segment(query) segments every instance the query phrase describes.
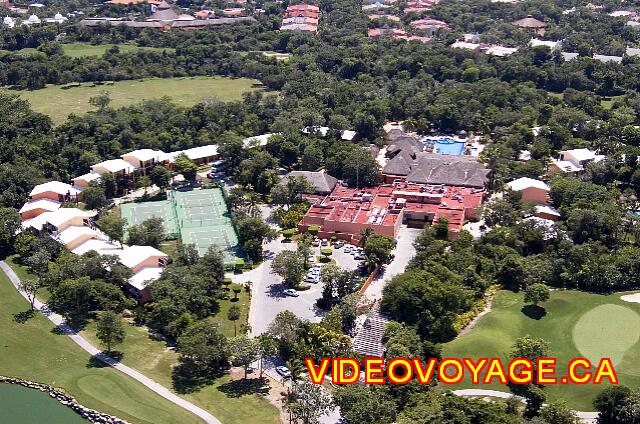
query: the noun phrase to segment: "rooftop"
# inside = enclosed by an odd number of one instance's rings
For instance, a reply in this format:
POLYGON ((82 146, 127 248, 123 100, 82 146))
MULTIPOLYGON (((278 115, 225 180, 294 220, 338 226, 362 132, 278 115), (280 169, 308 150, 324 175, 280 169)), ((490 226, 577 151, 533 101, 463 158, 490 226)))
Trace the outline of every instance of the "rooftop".
POLYGON ((163 151, 150 149, 141 149, 135 150, 121 155, 121 158, 132 157, 142 162, 145 162, 150 160, 154 160, 161 161, 163 156, 166 154, 163 151))
POLYGON ((60 208, 61 206, 60 202, 55 201, 48 199, 39 199, 25 203, 19 211, 19 213, 23 213, 29 211, 41 209, 49 211, 54 211, 60 208))
POLYGON ((154 281, 158 279, 162 275, 163 268, 159 267, 148 267, 141 270, 130 278, 128 281, 129 284, 139 290, 142 290, 147 287, 149 283, 154 281))
POLYGON ((167 255, 159 250, 149 246, 128 246, 123 249, 115 250, 102 250, 97 253, 104 255, 113 255, 117 256, 120 262, 124 265, 130 268, 133 268, 151 257, 167 257, 167 255))
POLYGON ((49 192, 53 192, 61 195, 65 195, 69 194, 73 196, 77 195, 80 191, 72 186, 68 184, 62 182, 56 181, 52 181, 37 185, 30 191, 30 196, 34 196, 43 193, 49 192))
POLYGON ((85 236, 95 237, 97 235, 96 231, 88 227, 80 226, 72 226, 67 228, 58 234, 55 238, 60 242, 65 245, 72 242, 80 237, 85 236))
POLYGON ((101 174, 101 172, 97 172, 97 170, 104 169, 109 172, 116 173, 121 171, 125 171, 127 173, 133 172, 136 168, 128 162, 127 162, 122 159, 113 159, 94 164, 91 168, 94 173, 101 174))
POLYGON ((507 185, 511 190, 516 191, 520 191, 529 188, 536 188, 547 191, 550 191, 550 187, 544 182, 539 180, 526 177, 520 178, 507 183, 507 185))
POLYGON ((308 180, 314 187, 316 193, 323 193, 327 194, 331 192, 335 187, 338 181, 338 179, 330 175, 323 172, 301 171, 291 171, 283 180, 283 184, 290 177, 302 177, 308 180))
POLYGON ((412 182, 426 184, 443 184, 457 186, 483 188, 486 184, 488 175, 490 170, 485 168, 475 157, 461 156, 440 155, 427 153, 419 153, 417 158, 412 165, 411 172, 407 177, 407 181, 412 182))
POLYGON ((109 241, 98 239, 90 239, 70 251, 77 255, 82 255, 90 251, 101 252, 102 254, 106 254, 105 251, 112 250, 120 250, 120 246, 113 243, 109 241))

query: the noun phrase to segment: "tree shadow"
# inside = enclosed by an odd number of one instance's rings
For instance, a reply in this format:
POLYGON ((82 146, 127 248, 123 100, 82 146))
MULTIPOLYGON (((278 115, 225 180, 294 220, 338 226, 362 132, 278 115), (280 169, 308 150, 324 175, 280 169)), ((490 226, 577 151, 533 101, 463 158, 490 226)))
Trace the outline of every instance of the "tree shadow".
POLYGON ((211 384, 223 374, 222 370, 210 371, 206 373, 201 373, 201 370, 194 370, 193 366, 186 362, 182 362, 172 370, 172 378, 173 388, 180 394, 186 394, 195 392, 203 387, 211 384))
POLYGON ((98 356, 107 357, 111 359, 115 362, 120 362, 124 356, 123 352, 113 350, 109 353, 105 352, 101 352, 100 354, 91 356, 87 363, 86 368, 104 368, 111 367, 112 365, 101 360, 98 356))
POLYGON ((22 324, 26 323, 27 321, 35 316, 36 311, 32 309, 30 309, 25 311, 13 314, 14 321, 17 323, 22 324))
POLYGON ((227 397, 237 398, 245 395, 256 394, 265 395, 269 393, 269 388, 268 379, 264 377, 258 378, 235 380, 219 386, 218 390, 226 394, 227 397))
POLYGON ((545 308, 542 307, 537 305, 529 304, 528 305, 524 305, 521 310, 522 314, 523 313, 530 318, 535 320, 539 320, 545 316, 546 316, 547 312, 546 312, 545 308))

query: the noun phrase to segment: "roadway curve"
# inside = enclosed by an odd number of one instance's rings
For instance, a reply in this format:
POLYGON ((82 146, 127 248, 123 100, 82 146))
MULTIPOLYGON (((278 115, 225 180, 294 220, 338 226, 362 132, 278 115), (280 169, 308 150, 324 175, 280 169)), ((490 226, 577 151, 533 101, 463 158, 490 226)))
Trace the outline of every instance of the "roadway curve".
MULTIPOLYGON (((63 317, 50 311, 46 305, 36 299, 34 307, 39 310, 65 334, 84 350, 97 359, 129 376, 164 398, 196 415, 209 424, 222 424, 218 419, 203 409, 191 403, 175 394, 168 389, 142 374, 138 371, 123 364, 104 354, 88 341, 79 335, 71 328, 66 324, 63 317)), ((0 268, 7 276, 16 289, 28 301, 26 294, 19 289, 20 279, 5 261, 0 261, 0 268)))

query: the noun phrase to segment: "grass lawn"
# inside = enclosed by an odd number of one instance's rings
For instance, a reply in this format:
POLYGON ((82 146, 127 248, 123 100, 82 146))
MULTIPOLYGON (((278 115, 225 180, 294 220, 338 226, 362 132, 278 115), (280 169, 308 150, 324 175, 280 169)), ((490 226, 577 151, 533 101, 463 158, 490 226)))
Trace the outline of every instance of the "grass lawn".
POLYGON ((65 336, 55 334, 53 324, 39 314, 23 323, 17 323, 13 316, 29 309, 26 300, 19 295, 3 273, 0 273, 0 333, 2 337, 0 344, 0 374, 33 380, 61 388, 78 399, 83 405, 101 411, 113 414, 132 423, 201 423, 200 419, 149 390, 134 380, 111 368, 94 366, 90 360, 90 356, 65 336))
POLYGON ((230 285, 229 292, 230 300, 220 300, 219 304, 220 306, 220 310, 211 320, 217 323, 219 327, 218 327, 221 333, 228 337, 234 337, 234 322, 227 319, 227 315, 229 308, 233 305, 239 305, 241 312, 240 319, 236 321, 236 325, 239 332, 241 324, 246 324, 248 320, 249 307, 251 302, 251 295, 245 291, 243 287, 241 292, 238 295, 238 301, 232 301, 235 295, 231 289, 234 285, 230 285))
MULTIPOLYGON (((482 357, 498 357, 507 358, 512 345, 517 338, 527 335, 543 338, 550 343, 552 355, 558 359, 557 375, 562 377, 570 358, 584 355, 593 361, 601 357, 610 357, 613 361, 621 384, 640 388, 640 316, 640 304, 625 302, 620 299, 621 293, 606 296, 574 291, 553 291, 550 300, 542 304, 545 314, 536 315, 530 306, 523 309, 523 294, 500 290, 495 296, 491 312, 480 319, 471 331, 444 346, 443 357, 470 357, 476 359, 482 357)), ((593 411, 592 400, 606 386, 587 384, 583 385, 549 385, 544 389, 549 399, 565 399, 574 410, 593 411)), ((486 386, 473 386, 466 380, 459 388, 481 388, 508 391, 508 387, 497 384, 486 386)))
MULTIPOLYGON (((62 44, 63 52, 68 56, 74 58, 78 58, 92 56, 101 56, 109 49, 115 45, 113 44, 105 44, 95 45, 84 43, 71 43, 67 44, 62 44)), ((121 53, 132 52, 140 50, 155 51, 159 52, 166 51, 173 51, 176 49, 170 48, 141 47, 134 44, 117 44, 117 45, 121 53)))
POLYGON ((24 90, 18 91, 8 90, 12 93, 19 94, 21 98, 29 101, 34 110, 49 115, 56 124, 62 123, 70 113, 81 114, 94 109, 89 103, 89 99, 104 91, 108 92, 111 98, 111 106, 116 108, 133 104, 146 100, 168 96, 178 105, 191 106, 205 99, 214 97, 223 101, 240 100, 243 93, 254 90, 253 86, 258 81, 242 78, 235 79, 223 77, 186 77, 180 78, 133 80, 119 81, 112 84, 96 85, 92 83, 84 83, 77 87, 63 88, 59 86, 50 86, 42 89, 30 91, 24 90))

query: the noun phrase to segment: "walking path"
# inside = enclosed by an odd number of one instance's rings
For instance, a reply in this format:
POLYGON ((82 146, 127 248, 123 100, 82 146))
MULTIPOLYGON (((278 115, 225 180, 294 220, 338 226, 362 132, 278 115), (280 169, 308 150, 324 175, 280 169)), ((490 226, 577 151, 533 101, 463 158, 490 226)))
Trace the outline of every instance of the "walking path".
MULTIPOLYGON (((209 424, 222 424, 219 420, 208 412, 173 393, 168 389, 142 374, 136 370, 125 365, 104 354, 66 324, 63 317, 54 313, 44 304, 37 300, 34 303, 35 308, 39 310, 65 334, 69 337, 84 350, 94 357, 120 371, 136 380, 151 390, 173 403, 191 412, 202 419, 209 424)), ((20 279, 5 261, 0 261, 0 267, 20 294, 28 300, 26 294, 19 289, 20 279)))
MULTIPOLYGON (((523 398, 519 396, 515 396, 510 393, 500 391, 483 389, 463 389, 461 390, 454 390, 452 394, 459 396, 485 396, 506 399, 514 397, 522 402, 526 402, 523 398)), ((574 411, 578 417, 583 423, 588 424, 596 423, 598 415, 598 412, 574 411)))

